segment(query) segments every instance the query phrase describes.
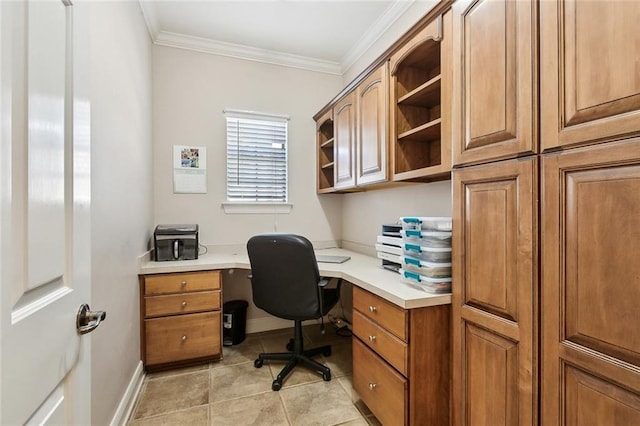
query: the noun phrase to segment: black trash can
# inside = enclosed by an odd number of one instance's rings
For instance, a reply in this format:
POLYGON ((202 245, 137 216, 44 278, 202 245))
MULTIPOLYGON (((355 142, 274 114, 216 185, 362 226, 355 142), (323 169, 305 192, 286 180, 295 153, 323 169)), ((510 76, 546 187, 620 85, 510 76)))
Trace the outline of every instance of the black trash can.
POLYGON ((223 346, 230 346, 240 344, 245 339, 246 329, 246 315, 248 304, 248 302, 243 300, 234 300, 223 303, 223 346))

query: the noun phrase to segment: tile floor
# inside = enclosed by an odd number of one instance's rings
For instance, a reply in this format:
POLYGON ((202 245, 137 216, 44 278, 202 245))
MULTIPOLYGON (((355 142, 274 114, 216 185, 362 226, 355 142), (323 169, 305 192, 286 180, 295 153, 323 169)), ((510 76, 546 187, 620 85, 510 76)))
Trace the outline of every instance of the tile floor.
POLYGON ((332 344, 332 355, 328 357, 320 355, 316 359, 331 368, 332 380, 327 382, 323 381, 321 375, 297 366, 284 382, 281 390, 277 392, 271 390, 272 381, 284 365, 284 362, 266 361, 261 369, 254 368, 253 362, 259 352, 282 352, 293 333, 293 329, 247 335, 245 341, 236 346, 223 348, 223 361, 147 375, 127 425, 225 425, 242 426, 246 425, 285 426, 332 426, 336 425, 361 426, 380 424, 352 389, 352 366, 351 337, 338 336, 333 328, 328 327, 325 336, 321 335, 319 326, 304 326, 305 349, 328 344, 332 344))

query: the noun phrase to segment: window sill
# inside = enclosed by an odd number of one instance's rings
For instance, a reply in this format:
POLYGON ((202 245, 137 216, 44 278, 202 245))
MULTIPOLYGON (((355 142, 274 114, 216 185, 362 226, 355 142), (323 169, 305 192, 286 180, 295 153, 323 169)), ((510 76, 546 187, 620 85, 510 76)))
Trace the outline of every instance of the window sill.
POLYGON ((223 202, 222 206, 226 214, 289 214, 294 204, 286 203, 251 202, 223 202))

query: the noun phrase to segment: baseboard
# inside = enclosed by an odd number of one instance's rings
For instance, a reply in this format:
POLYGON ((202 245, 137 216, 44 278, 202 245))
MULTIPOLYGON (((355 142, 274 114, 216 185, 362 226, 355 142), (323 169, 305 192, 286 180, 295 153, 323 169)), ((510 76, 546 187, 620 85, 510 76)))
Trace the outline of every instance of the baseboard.
POLYGON ((264 317, 252 319, 247 319, 246 324, 246 333, 254 333, 292 327, 292 321, 270 316, 271 317, 264 317))
POLYGON ((140 392, 144 379, 145 375, 142 361, 139 362, 123 395, 110 424, 112 426, 124 426, 130 416, 135 404, 135 402, 140 392))

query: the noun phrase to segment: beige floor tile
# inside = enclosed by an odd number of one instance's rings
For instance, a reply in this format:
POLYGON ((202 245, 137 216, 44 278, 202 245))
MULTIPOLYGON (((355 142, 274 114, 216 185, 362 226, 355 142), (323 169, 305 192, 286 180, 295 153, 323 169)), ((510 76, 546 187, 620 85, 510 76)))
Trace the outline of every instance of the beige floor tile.
POLYGON ((252 362, 211 369, 211 403, 253 395, 264 392, 271 392, 272 378, 268 368, 255 368, 252 362))
POLYGON ((331 369, 332 377, 341 377, 352 373, 352 346, 350 340, 346 342, 337 342, 331 344, 332 352, 330 356, 324 358, 325 364, 331 369))
POLYGON ((288 388, 279 391, 285 406, 290 421, 293 426, 331 426, 358 419, 362 417, 351 402, 348 396, 337 381, 323 382, 325 381, 288 388))
POLYGON ((264 351, 260 338, 249 334, 242 343, 233 346, 223 347, 223 359, 220 361, 211 363, 211 367, 214 368, 244 363, 252 362, 256 359, 258 354, 264 351))
POLYGON ((138 419, 185 409, 207 404, 209 401, 209 370, 204 371, 165 377, 147 381, 144 387, 134 414, 132 419, 138 419))
POLYGON ((308 340, 312 342, 313 346, 320 346, 330 344, 338 344, 352 341, 351 337, 341 336, 336 333, 336 328, 332 324, 325 322, 325 334, 322 334, 320 324, 316 325, 311 325, 303 327, 303 333, 308 340))
POLYGON ((351 374, 346 376, 340 377, 336 379, 350 398, 353 403, 357 402, 360 398, 356 391, 353 388, 353 379, 351 374))
POLYGON ((363 418, 359 418, 361 419, 358 419, 342 423, 338 426, 367 426, 370 424, 363 418))
POLYGON ((148 418, 140 419, 128 423, 129 426, 185 426, 206 425, 210 424, 208 416, 209 416, 209 408, 208 404, 188 409, 174 412, 168 414, 160 415, 148 418))
POLYGON ((263 394, 215 403, 210 405, 210 412, 211 424, 217 426, 242 426, 246 425, 257 426, 282 426, 289 425, 285 412, 283 404, 277 392, 268 392, 263 394))

